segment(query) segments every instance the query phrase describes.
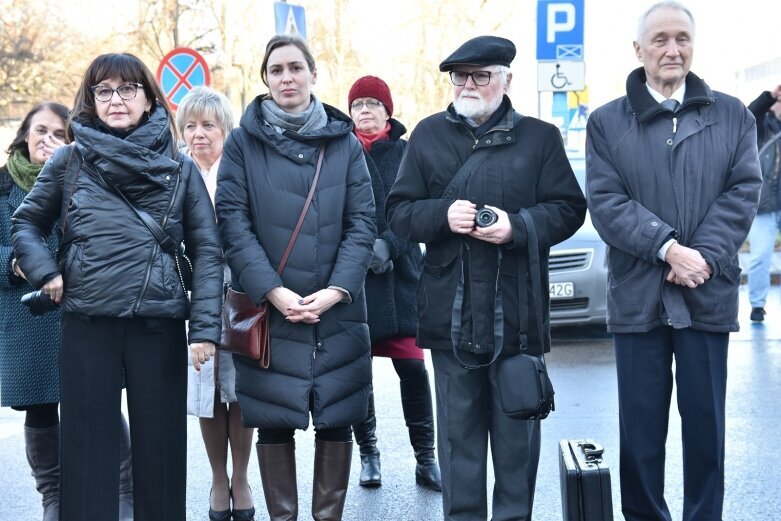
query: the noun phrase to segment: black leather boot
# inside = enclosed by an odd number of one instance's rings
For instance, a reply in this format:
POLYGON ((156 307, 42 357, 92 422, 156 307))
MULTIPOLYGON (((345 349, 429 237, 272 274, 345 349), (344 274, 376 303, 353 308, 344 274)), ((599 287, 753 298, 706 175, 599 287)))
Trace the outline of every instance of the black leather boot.
POLYGON ((312 514, 314 521, 341 521, 349 482, 352 451, 352 442, 331 442, 315 439, 315 452, 312 509, 312 514))
POLYGON ((132 472, 132 456, 129 427, 123 414, 121 417, 119 483, 119 521, 133 521, 133 495, 132 472))
POLYGON ((36 488, 42 497, 43 513, 43 521, 57 521, 59 517, 60 445, 60 424, 51 427, 41 428, 24 427, 25 444, 27 459, 36 482, 36 488))
POLYGON ((434 419, 428 373, 424 373, 400 381, 402 407, 411 442, 417 462, 415 473, 417 483, 426 488, 436 491, 442 491, 440 468, 435 458, 434 447, 434 419))
POLYGON ((298 501, 296 475, 295 442, 281 444, 256 444, 259 465, 264 495, 270 521, 296 521, 298 514, 298 501))
POLYGON ((381 476, 380 453, 377 447, 376 426, 376 421, 373 389, 369 396, 368 414, 365 420, 352 426, 356 443, 359 445, 361 465, 361 470, 359 482, 360 486, 373 488, 381 486, 381 476))

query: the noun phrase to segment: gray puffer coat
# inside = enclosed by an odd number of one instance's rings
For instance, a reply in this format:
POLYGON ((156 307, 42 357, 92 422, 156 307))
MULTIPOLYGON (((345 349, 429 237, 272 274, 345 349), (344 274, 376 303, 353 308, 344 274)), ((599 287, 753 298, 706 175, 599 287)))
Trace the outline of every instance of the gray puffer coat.
POLYGON ((349 425, 366 417, 371 379, 370 347, 364 291, 364 281, 375 238, 374 209, 371 181, 359 142, 352 133, 352 121, 336 109, 325 106, 329 122, 313 134, 303 136, 289 130, 281 134, 263 120, 260 105, 265 97, 260 95, 246 109, 239 128, 233 130, 225 144, 219 169, 216 206, 222 243, 232 275, 232 284, 259 304, 269 290, 282 285, 304 297, 332 285, 346 290, 351 298, 326 311, 318 324, 288 323, 272 305, 270 309, 271 367, 262 371, 254 361, 234 356, 237 373, 237 396, 246 426, 269 428, 307 428, 310 410, 316 428, 329 428, 349 425), (318 146, 327 143, 320 179, 313 201, 281 277, 275 273, 299 216, 314 177, 318 146))

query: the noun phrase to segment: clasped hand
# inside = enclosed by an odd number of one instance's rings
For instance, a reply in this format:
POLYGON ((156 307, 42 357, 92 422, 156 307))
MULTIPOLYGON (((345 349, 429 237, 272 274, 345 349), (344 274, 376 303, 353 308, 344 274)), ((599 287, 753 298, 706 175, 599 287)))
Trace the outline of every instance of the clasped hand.
POLYGON ((667 282, 673 283, 691 288, 694 288, 702 284, 712 276, 712 269, 697 250, 683 246, 677 243, 673 243, 668 249, 665 256, 665 260, 670 266, 670 270, 666 277, 667 282))
POLYGON ((303 297, 285 287, 277 287, 268 292, 266 296, 268 300, 278 311, 284 315, 286 320, 293 323, 302 322, 308 324, 319 323, 321 315, 343 299, 343 293, 334 289, 322 289, 310 295, 303 297))
POLYGON ((453 233, 468 235, 473 238, 495 244, 504 244, 512 241, 513 233, 508 214, 505 211, 493 206, 486 205, 485 207, 494 211, 498 217, 497 222, 490 226, 486 227, 480 227, 476 226, 475 219, 477 213, 477 209, 475 204, 467 200, 456 200, 450 206, 447 213, 448 225, 453 233))

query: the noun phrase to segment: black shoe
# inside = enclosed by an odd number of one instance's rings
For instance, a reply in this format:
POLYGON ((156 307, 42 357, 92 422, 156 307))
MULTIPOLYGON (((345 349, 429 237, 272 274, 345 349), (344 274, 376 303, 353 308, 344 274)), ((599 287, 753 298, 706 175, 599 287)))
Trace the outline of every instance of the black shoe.
MULTIPOLYGON (((209 521, 231 521, 231 511, 229 507, 227 510, 219 511, 214 511, 210 504, 209 513, 209 521)), ((211 501, 211 490, 209 497, 211 501)))
POLYGON ((435 460, 430 460, 416 465, 415 475, 417 484, 425 488, 435 491, 442 492, 441 477, 439 466, 435 460))
POLYGON ((250 509, 232 509, 232 517, 233 521, 255 521, 255 508, 251 507, 250 509))
POLYGON ((765 308, 757 307, 753 307, 751 311, 750 317, 751 321, 758 322, 762 322, 766 313, 765 308))
POLYGON ((375 454, 361 454, 361 470, 359 482, 359 485, 363 487, 374 488, 381 486, 381 474, 379 453, 375 454))

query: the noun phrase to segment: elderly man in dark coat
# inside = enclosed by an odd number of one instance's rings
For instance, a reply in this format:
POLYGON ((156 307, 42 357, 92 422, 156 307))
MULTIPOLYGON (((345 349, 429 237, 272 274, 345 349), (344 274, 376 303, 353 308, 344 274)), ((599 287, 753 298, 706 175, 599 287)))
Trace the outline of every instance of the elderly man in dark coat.
POLYGON ((729 331, 736 331, 740 274, 737 255, 755 215, 761 182, 754 118, 738 99, 713 91, 690 70, 693 52, 694 22, 691 13, 678 2, 659 2, 642 15, 634 52, 643 65, 629 74, 626 85, 627 95, 593 111, 587 127, 587 193, 593 224, 608 245, 608 329, 614 333, 620 416, 620 469, 622 509, 627 520, 671 520, 664 496, 665 447, 673 381, 672 363, 674 358, 678 409, 681 415, 684 471, 683 521, 721 520, 724 487, 725 408, 729 331))
POLYGON ((527 229, 518 211, 525 208, 532 215, 543 267, 543 288, 547 282, 547 249, 572 235, 583 222, 586 203, 567 159, 559 131, 552 125, 515 113, 507 96, 512 78, 509 66, 515 55, 515 45, 502 37, 483 36, 467 41, 439 66, 441 71, 448 72, 454 87, 454 100, 447 110, 424 119, 413 132, 385 208, 391 229, 402 238, 427 244, 419 292, 418 346, 431 349, 435 376, 439 457, 442 476, 444 516, 445 520, 486 520, 487 503, 486 488, 487 445, 490 439, 495 479, 492 520, 525 520, 531 517, 540 445, 540 421, 512 419, 501 412, 494 361, 521 351, 539 356, 550 347, 546 333, 539 339, 535 315, 539 306, 546 326, 548 313, 547 293, 535 302, 528 284, 527 229), (475 217, 481 208, 489 208, 497 215, 495 224, 476 227, 475 217), (464 290, 460 322, 452 319, 454 299, 459 289, 464 290), (472 172, 463 182, 451 183, 454 178, 463 180, 465 170, 472 172), (457 334, 455 344, 451 338, 451 321, 457 334), (476 369, 467 369, 462 363, 482 365, 476 369), (479 154, 481 163, 473 168, 475 160, 473 154, 479 154))

